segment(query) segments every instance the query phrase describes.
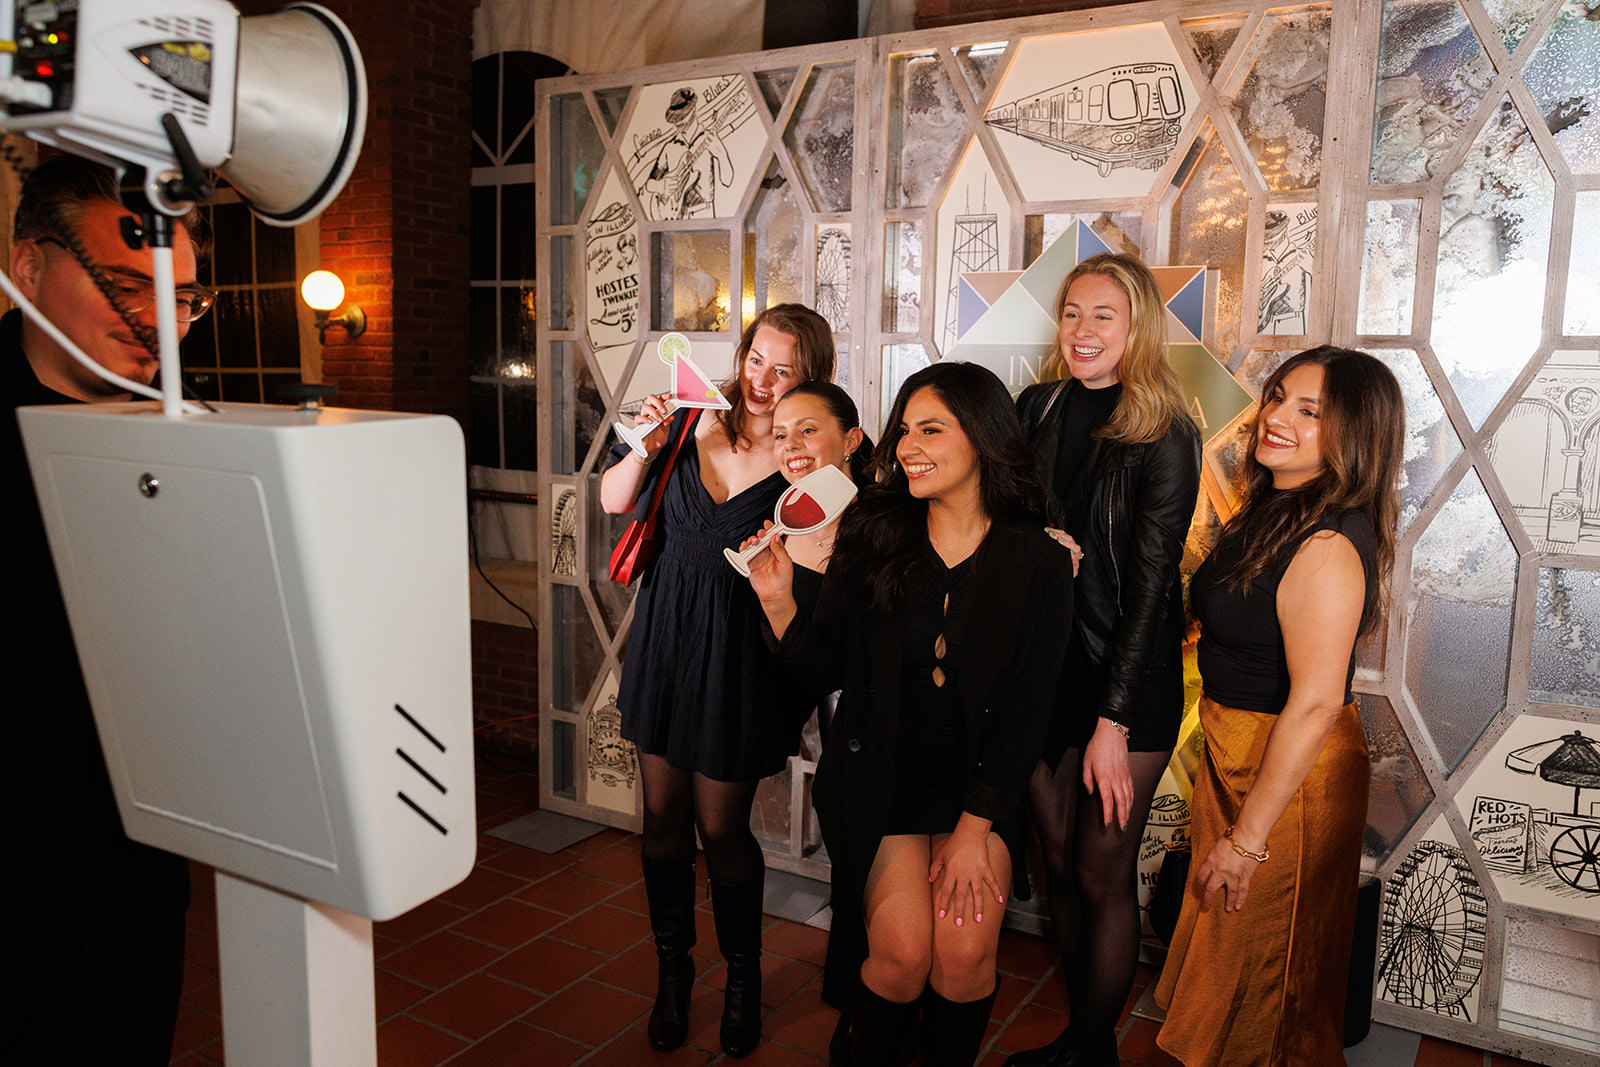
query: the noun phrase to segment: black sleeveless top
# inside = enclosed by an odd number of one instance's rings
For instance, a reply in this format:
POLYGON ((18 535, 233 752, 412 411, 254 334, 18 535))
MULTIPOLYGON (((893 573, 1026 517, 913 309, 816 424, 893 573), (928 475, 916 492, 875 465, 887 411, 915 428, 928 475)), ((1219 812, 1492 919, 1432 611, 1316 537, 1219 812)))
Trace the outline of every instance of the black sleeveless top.
MULTIPOLYGON (((1202 627, 1198 648, 1198 663, 1205 695, 1221 705, 1267 714, 1280 714, 1289 696, 1290 680, 1276 608, 1277 589, 1303 540, 1286 548, 1274 565, 1259 575, 1244 590, 1224 585, 1222 580, 1250 546, 1226 537, 1196 571, 1191 582, 1191 606, 1202 627)), ((1377 575, 1374 532, 1364 512, 1348 511, 1324 517, 1307 535, 1333 529, 1348 538, 1357 551, 1365 572, 1365 607, 1376 594, 1377 575)), ((1354 674, 1355 658, 1353 648, 1346 679, 1345 703, 1353 699, 1350 684, 1354 674)))

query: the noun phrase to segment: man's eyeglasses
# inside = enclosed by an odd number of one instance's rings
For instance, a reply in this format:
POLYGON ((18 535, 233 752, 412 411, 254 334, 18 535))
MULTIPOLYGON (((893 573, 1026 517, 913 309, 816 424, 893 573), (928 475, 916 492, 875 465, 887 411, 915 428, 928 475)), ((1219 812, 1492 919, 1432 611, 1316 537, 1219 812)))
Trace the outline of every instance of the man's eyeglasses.
MULTIPOLYGON (((114 268, 101 268, 107 273, 110 286, 125 310, 130 314, 139 314, 152 306, 155 300, 154 282, 149 279, 121 273, 114 268)), ((191 323, 203 316, 216 300, 216 294, 200 285, 178 287, 175 291, 176 301, 176 318, 179 323, 191 323)), ((38 244, 52 244, 70 253, 68 246, 58 238, 47 236, 34 239, 38 244)))

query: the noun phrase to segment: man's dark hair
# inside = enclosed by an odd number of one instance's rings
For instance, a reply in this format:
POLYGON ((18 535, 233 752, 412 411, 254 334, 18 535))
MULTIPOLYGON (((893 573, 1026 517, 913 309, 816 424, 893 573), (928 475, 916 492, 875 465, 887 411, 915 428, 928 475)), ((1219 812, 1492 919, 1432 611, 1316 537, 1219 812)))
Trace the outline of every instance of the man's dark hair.
MULTIPOLYGON (((23 183, 14 220, 13 241, 51 238, 65 242, 71 234, 61 233, 61 227, 76 227, 87 204, 100 199, 120 204, 115 173, 110 167, 75 156, 65 154, 54 157, 34 168, 23 183)), ((194 246, 197 259, 204 260, 210 253, 210 231, 203 214, 198 208, 192 208, 187 214, 174 220, 184 226, 194 246)))

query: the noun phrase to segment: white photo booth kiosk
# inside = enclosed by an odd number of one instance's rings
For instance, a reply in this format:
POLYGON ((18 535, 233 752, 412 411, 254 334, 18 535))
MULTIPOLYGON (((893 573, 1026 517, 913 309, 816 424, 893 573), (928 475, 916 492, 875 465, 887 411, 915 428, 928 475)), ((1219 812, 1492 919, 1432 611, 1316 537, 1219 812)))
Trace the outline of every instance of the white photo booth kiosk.
MULTIPOLYGON (((225 1039, 229 1064, 376 1062, 371 920, 395 917, 464 879, 475 858, 464 443, 448 417, 227 403, 205 411, 179 399, 174 299, 157 299, 165 389, 160 401, 25 408, 17 412, 121 817, 130 837, 216 866, 225 1039)), ((286 226, 315 216, 343 187, 360 146, 366 111, 365 77, 354 41, 338 18, 310 3, 246 20, 222 0, 84 0, 80 5, 3 2, 0 35, 19 49, 0 58, 1 125, 124 169, 143 168, 147 204, 171 217, 206 195, 204 169, 221 170, 265 221, 286 226)), ((171 248, 154 248, 156 286, 172 287, 171 248)))

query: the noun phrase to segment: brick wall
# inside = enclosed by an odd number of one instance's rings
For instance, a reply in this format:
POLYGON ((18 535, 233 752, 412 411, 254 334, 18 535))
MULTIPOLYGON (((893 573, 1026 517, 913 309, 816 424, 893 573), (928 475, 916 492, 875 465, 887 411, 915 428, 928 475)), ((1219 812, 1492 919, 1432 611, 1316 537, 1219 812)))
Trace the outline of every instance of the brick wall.
MULTIPOLYGON (((468 337, 468 215, 470 167, 471 4, 455 0, 323 0, 350 28, 361 49, 368 76, 370 101, 366 139, 349 184, 320 219, 321 262, 346 282, 348 301, 361 305, 367 316, 367 331, 356 340, 332 330, 323 351, 324 380, 339 387, 338 405, 442 413, 465 422, 470 364, 468 337)), ((235 0, 243 14, 269 13, 282 7, 282 0, 235 0)))
POLYGON ((917 0, 915 22, 916 28, 923 28, 1091 8, 1116 6, 1139 0, 917 0))
POLYGON ((537 634, 531 629, 475 620, 472 624, 474 725, 478 746, 536 761, 539 694, 537 634))

